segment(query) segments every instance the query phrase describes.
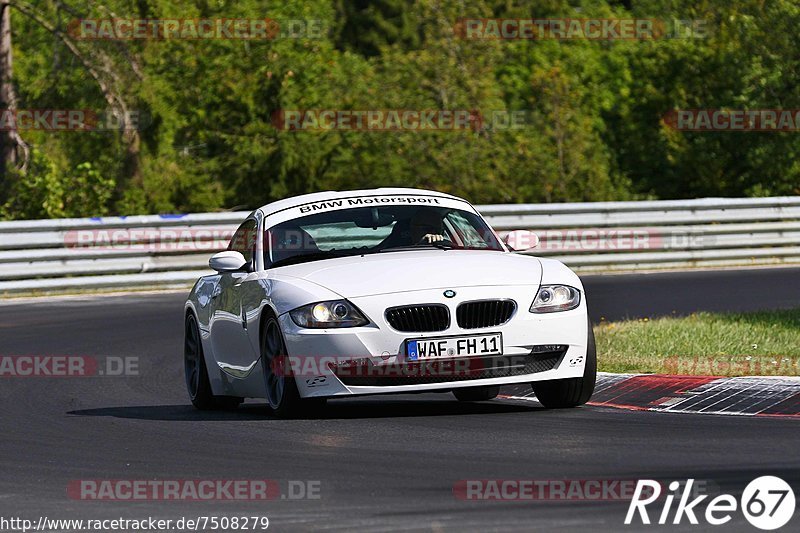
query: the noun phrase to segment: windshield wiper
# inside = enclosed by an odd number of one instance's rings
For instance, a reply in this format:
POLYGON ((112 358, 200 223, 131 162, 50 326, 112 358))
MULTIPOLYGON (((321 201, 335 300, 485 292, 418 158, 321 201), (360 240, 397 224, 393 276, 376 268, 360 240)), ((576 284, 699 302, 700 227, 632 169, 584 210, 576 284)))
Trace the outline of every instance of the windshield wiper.
POLYGON ((377 252, 392 252, 396 251, 419 250, 420 248, 433 247, 446 250, 461 248, 449 241, 436 241, 438 242, 424 243, 410 245, 394 246, 377 250, 377 252))

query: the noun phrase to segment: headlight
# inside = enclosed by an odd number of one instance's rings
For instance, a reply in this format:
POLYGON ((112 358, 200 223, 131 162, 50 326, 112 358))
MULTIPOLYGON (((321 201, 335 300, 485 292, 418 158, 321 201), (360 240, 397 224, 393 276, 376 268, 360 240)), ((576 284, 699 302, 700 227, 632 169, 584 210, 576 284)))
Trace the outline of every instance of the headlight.
POLYGON ((312 304, 290 311, 290 315, 293 321, 299 326, 307 328, 337 328, 363 326, 369 323, 363 314, 354 306, 346 300, 338 300, 312 304))
POLYGON ((578 307, 580 303, 580 291, 572 287, 564 285, 545 285, 540 287, 535 299, 530 308, 530 312, 537 313, 545 313, 570 310, 578 307))

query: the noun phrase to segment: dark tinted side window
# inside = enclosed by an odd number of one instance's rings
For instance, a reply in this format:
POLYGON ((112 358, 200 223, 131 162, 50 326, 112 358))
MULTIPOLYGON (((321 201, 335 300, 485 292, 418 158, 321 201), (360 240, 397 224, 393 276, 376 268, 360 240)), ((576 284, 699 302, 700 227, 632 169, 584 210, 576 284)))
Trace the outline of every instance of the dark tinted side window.
POLYGON ((248 262, 251 270, 254 268, 253 259, 255 255, 256 232, 257 224, 256 220, 248 219, 237 229, 232 238, 228 247, 228 250, 240 252, 248 262))

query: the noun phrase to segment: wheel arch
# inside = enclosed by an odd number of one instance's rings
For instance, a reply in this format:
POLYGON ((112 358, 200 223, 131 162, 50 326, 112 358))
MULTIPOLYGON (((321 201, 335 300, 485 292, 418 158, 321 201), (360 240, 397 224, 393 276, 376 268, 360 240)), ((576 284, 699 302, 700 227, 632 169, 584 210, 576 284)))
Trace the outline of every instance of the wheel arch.
POLYGON ((264 326, 266 322, 269 318, 274 318, 277 320, 279 315, 275 309, 271 305, 265 304, 260 314, 258 334, 259 341, 264 330, 264 326))

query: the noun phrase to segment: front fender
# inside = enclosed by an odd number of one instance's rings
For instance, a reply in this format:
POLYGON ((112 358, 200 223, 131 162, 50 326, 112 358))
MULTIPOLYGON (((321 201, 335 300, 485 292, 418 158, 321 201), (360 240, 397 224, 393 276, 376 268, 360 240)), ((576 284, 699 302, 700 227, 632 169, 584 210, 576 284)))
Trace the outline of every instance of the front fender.
POLYGON ((241 293, 241 301, 243 314, 247 317, 247 323, 258 327, 247 327, 247 334, 255 355, 260 358, 260 342, 261 326, 266 312, 279 317, 298 307, 321 301, 341 299, 342 296, 318 284, 296 277, 279 275, 272 272, 264 272, 255 275, 253 280, 244 281, 241 293))
POLYGON ((582 283, 578 275, 563 263, 554 259, 544 258, 537 258, 542 266, 542 276, 540 281, 540 285, 557 284, 569 285, 578 289, 583 293, 584 291, 582 283))
POLYGON ((297 277, 273 273, 264 277, 261 282, 270 305, 277 315, 281 315, 301 306, 322 301, 342 299, 343 296, 319 284, 297 277))

